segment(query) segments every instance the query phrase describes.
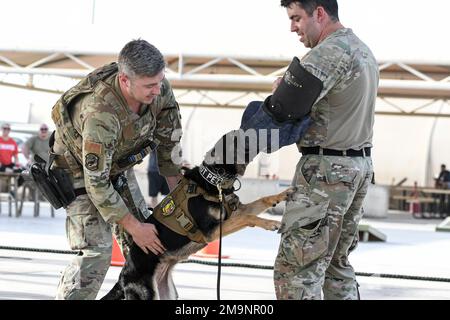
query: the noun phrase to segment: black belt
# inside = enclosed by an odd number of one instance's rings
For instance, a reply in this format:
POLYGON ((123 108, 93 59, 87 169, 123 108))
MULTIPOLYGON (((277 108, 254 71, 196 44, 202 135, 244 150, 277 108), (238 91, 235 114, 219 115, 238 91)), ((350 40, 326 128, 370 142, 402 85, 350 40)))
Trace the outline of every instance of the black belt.
POLYGON ((77 197, 81 195, 87 194, 87 192, 85 188, 79 188, 74 190, 75 194, 77 197))
MULTIPOLYGON (((370 146, 360 150, 357 150, 352 149, 344 150, 322 149, 323 153, 323 155, 336 156, 342 156, 357 157, 370 156, 371 154, 371 150, 370 146)), ((320 150, 321 148, 317 146, 318 147, 301 147, 301 152, 303 155, 314 154, 320 154, 320 150)))

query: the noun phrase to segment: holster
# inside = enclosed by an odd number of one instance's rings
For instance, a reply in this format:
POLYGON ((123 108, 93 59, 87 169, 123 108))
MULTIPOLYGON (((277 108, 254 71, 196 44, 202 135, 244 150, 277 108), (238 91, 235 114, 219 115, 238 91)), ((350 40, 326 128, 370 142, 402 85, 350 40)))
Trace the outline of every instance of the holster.
POLYGON ((37 187, 42 194, 56 210, 62 207, 66 208, 71 203, 75 200, 76 196, 70 176, 63 168, 50 168, 54 160, 54 156, 50 156, 48 165, 42 158, 35 154, 34 160, 28 172, 24 172, 23 175, 25 176, 29 175, 35 183, 37 187))
POLYGON ((264 110, 274 118, 277 122, 282 123, 289 121, 297 121, 302 119, 310 113, 311 109, 323 88, 323 84, 321 80, 312 74, 303 67, 297 57, 294 57, 283 77, 281 82, 273 94, 265 99, 263 106, 264 110))

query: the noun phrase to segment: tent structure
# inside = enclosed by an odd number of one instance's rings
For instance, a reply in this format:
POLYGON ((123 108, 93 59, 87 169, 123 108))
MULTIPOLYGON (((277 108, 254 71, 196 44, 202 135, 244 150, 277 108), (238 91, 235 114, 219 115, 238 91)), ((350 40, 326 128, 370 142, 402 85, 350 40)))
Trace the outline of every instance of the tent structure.
MULTIPOLYGON (((237 125, 244 106, 253 100, 263 100, 270 92, 273 80, 282 74, 294 55, 301 57, 307 51, 298 41, 298 36, 289 32, 289 20, 279 1, 240 0, 218 1, 205 0, 187 1, 150 1, 129 0, 125 6, 120 1, 104 0, 55 2, 48 0, 33 2, 18 0, 5 2, 5 12, 21 12, 20 20, 13 14, 4 16, 0 24, 5 31, 0 44, 0 90, 15 88, 9 98, 3 94, 5 104, 30 103, 18 89, 32 90, 41 96, 52 96, 44 102, 33 102, 33 109, 47 114, 57 96, 94 68, 115 60, 120 49, 128 40, 141 37, 156 45, 164 53, 167 63, 166 76, 172 83, 177 100, 181 106, 184 127, 183 146, 192 163, 200 162, 204 149, 219 136, 237 125), (73 13, 66 15, 68 7, 73 13)), ((378 59, 381 77, 376 108, 373 157, 378 183, 391 184, 408 177, 407 184, 431 185, 441 163, 450 163, 450 142, 450 69, 449 48, 441 33, 448 29, 447 2, 439 0, 429 0, 428 6, 439 8, 431 17, 424 15, 422 3, 418 0, 372 1, 347 0, 339 2, 339 19, 367 43, 378 59)), ((290 179, 299 155, 295 146, 279 152, 279 176, 290 179)))
MULTIPOLYGON (((399 131, 412 129, 405 122, 403 130, 400 124, 410 117, 416 117, 419 124, 416 129, 426 130, 420 134, 421 142, 414 140, 412 133, 410 141, 402 141, 397 151, 389 150, 390 155, 399 152, 398 157, 404 157, 409 151, 418 165, 406 170, 402 161, 396 167, 390 157, 380 156, 377 162, 381 162, 388 172, 380 175, 381 181, 386 184, 401 180, 403 176, 412 176, 409 183, 418 180, 420 184, 431 184, 436 168, 449 157, 439 149, 438 154, 444 155, 444 159, 436 155, 436 148, 441 144, 442 134, 439 130, 439 123, 450 117, 450 63, 434 63, 430 61, 393 61, 378 61, 381 75, 376 112, 378 118, 377 123, 382 118, 398 127, 399 131), (407 173, 408 170, 421 172, 415 176, 407 173), (419 150, 412 151, 416 145, 426 146, 419 150), (403 146, 406 150, 400 151, 403 146)), ((182 107, 234 110, 242 110, 250 100, 262 100, 270 93, 272 84, 276 77, 282 75, 290 61, 290 57, 250 56, 164 53, 167 64, 166 77, 171 81, 178 101, 182 107)), ((97 67, 116 60, 118 52, 59 51, 11 50, 0 50, 0 85, 37 91, 59 94, 65 91, 70 85, 97 67)), ((398 132, 381 138, 383 144, 391 144, 398 132)), ((382 153, 387 153, 384 145, 382 153)), ((196 122, 189 117, 189 122, 196 122)), ((291 151, 291 157, 296 151, 291 151)), ((204 124, 191 124, 197 126, 204 124)))
MULTIPOLYGON (((252 93, 260 94, 264 96, 270 93, 271 86, 276 77, 282 75, 290 61, 288 57, 246 56, 191 54, 165 54, 167 65, 167 76, 175 89, 179 89, 181 98, 191 91, 202 92, 207 98, 202 106, 229 107, 242 107, 244 104, 233 104, 241 98, 252 93), (216 91, 225 91, 234 93, 231 98, 227 97, 224 101, 218 101, 212 92, 216 91)), ((428 106, 439 100, 445 101, 450 98, 450 64, 438 64, 431 61, 379 61, 381 77, 378 97, 392 106, 392 110, 388 111, 377 110, 378 114, 421 116, 450 116, 450 110, 444 110, 443 114, 427 110, 428 106), (388 100, 390 98, 410 98, 427 100, 421 107, 408 110, 388 100)), ((48 51, 16 51, 0 50, 0 73, 7 74, 18 74, 30 76, 22 83, 2 79, 0 85, 18 87, 34 90, 59 93, 65 90, 49 86, 41 86, 35 83, 34 78, 41 76, 55 76, 69 78, 81 78, 94 69, 106 63, 116 60, 117 52, 92 53, 86 52, 48 51)))

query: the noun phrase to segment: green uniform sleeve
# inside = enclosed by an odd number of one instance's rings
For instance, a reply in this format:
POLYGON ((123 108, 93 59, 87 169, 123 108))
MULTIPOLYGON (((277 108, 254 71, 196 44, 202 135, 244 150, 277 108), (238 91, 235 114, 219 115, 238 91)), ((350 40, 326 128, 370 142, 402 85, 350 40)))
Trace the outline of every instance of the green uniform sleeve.
POLYGON ((181 117, 178 103, 176 101, 170 85, 168 81, 164 80, 162 93, 161 94, 162 102, 162 108, 156 117, 156 128, 154 136, 159 142, 159 145, 157 150, 158 162, 160 173, 164 176, 171 176, 176 175, 180 172, 181 154, 181 148, 179 143, 181 139, 182 134, 181 117))
POLYGON ((88 195, 95 206, 106 222, 116 222, 124 217, 129 211, 119 194, 113 187, 111 180, 110 173, 114 151, 117 145, 120 132, 120 123, 115 114, 110 111, 110 108, 105 107, 101 108, 102 101, 97 98, 92 98, 92 100, 88 100, 85 108, 82 113, 82 131, 81 133, 83 141, 82 152, 82 157, 85 187, 88 195))
POLYGON ((316 101, 319 101, 332 90, 341 79, 343 75, 348 69, 349 58, 346 54, 344 49, 338 46, 324 45, 319 45, 314 48, 303 57, 301 61, 302 65, 312 74, 321 80, 323 84, 323 88, 319 96, 316 101))

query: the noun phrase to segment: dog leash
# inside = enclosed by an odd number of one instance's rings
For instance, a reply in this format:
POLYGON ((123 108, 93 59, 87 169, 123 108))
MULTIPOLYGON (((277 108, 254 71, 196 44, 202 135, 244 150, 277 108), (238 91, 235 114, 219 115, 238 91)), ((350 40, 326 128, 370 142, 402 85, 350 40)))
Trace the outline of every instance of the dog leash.
POLYGON ((218 262, 217 283, 217 300, 220 300, 220 295, 221 275, 221 261, 222 253, 221 255, 222 249, 222 219, 224 207, 223 202, 222 188, 220 184, 221 183, 217 183, 217 188, 219 192, 220 211, 219 218, 219 245, 218 262))

